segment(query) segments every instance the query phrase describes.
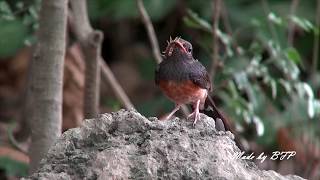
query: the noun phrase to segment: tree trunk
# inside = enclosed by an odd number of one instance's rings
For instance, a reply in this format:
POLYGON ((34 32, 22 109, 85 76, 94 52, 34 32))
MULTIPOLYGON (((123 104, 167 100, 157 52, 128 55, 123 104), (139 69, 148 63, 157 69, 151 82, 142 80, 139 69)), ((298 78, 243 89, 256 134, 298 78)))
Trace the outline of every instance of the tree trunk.
POLYGON ((35 171, 40 161, 45 155, 50 147, 61 134, 62 116, 62 101, 63 79, 63 68, 65 52, 66 23, 67 15, 67 0, 43 0, 41 5, 40 16, 40 23, 38 35, 38 41, 35 48, 34 55, 31 62, 31 78, 28 85, 27 96, 32 103, 32 107, 29 107, 30 111, 28 121, 30 124, 32 142, 30 148, 30 155, 31 159, 30 168, 31 173, 35 171))

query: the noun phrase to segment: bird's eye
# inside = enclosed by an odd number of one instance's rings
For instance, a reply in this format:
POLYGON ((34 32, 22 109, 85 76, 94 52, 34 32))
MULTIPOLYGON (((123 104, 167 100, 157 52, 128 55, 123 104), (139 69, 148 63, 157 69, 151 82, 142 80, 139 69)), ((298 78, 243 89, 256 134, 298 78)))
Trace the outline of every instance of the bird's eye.
POLYGON ((185 47, 185 51, 186 49, 188 53, 191 53, 192 52, 192 48, 187 46, 184 42, 183 45, 184 49, 185 47))

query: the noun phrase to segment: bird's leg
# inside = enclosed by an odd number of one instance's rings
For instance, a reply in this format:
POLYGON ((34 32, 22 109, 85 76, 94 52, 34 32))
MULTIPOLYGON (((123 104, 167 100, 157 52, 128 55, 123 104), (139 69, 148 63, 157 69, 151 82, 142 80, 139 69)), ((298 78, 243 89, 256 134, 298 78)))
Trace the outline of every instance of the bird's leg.
POLYGON ((175 108, 171 111, 169 115, 167 116, 166 117, 164 120, 169 120, 174 113, 180 109, 181 105, 180 104, 176 104, 175 108))
POLYGON ((196 103, 196 106, 193 113, 194 115, 194 122, 193 124, 194 126, 199 119, 200 117, 199 109, 200 101, 199 99, 196 103))
POLYGON ((197 103, 195 103, 191 106, 193 106, 193 112, 188 115, 187 118, 187 119, 191 118, 195 118, 196 110, 197 103))
POLYGON ((195 116, 195 111, 194 111, 188 115, 187 118, 188 119, 195 116))

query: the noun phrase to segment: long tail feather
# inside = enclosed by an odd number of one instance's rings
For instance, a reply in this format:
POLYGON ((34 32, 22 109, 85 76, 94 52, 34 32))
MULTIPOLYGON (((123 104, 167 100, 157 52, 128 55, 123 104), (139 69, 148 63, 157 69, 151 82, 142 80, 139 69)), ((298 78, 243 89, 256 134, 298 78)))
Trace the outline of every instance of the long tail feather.
POLYGON ((224 116, 222 112, 219 111, 213 100, 210 96, 208 96, 205 103, 204 109, 200 111, 200 112, 205 114, 210 117, 211 117, 215 120, 216 124, 216 128, 219 130, 229 131, 234 134, 235 138, 235 141, 240 150, 244 151, 245 149, 241 142, 237 133, 234 129, 229 120, 224 116))

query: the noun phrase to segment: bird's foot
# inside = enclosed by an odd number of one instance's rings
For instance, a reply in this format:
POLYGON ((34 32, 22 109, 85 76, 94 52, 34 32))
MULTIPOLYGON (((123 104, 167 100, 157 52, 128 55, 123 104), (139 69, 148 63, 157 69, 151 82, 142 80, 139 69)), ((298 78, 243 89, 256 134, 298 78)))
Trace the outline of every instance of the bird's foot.
POLYGON ((166 116, 160 119, 161 120, 168 120, 173 116, 175 112, 179 110, 181 105, 180 104, 176 104, 176 107, 166 116))
POLYGON ((193 127, 194 125, 195 127, 196 122, 200 119, 200 115, 199 110, 200 100, 198 100, 195 105, 195 107, 194 112, 189 115, 188 118, 193 117, 194 117, 193 127))
POLYGON ((187 119, 194 118, 195 114, 195 112, 193 112, 187 116, 187 119))
POLYGON ((193 125, 194 127, 195 125, 200 118, 200 114, 199 111, 196 111, 194 117, 195 115, 193 125))
POLYGON ((188 115, 187 119, 193 118, 194 119, 193 126, 195 126, 195 125, 200 118, 200 114, 198 110, 197 112, 196 109, 194 112, 189 115, 188 115))

